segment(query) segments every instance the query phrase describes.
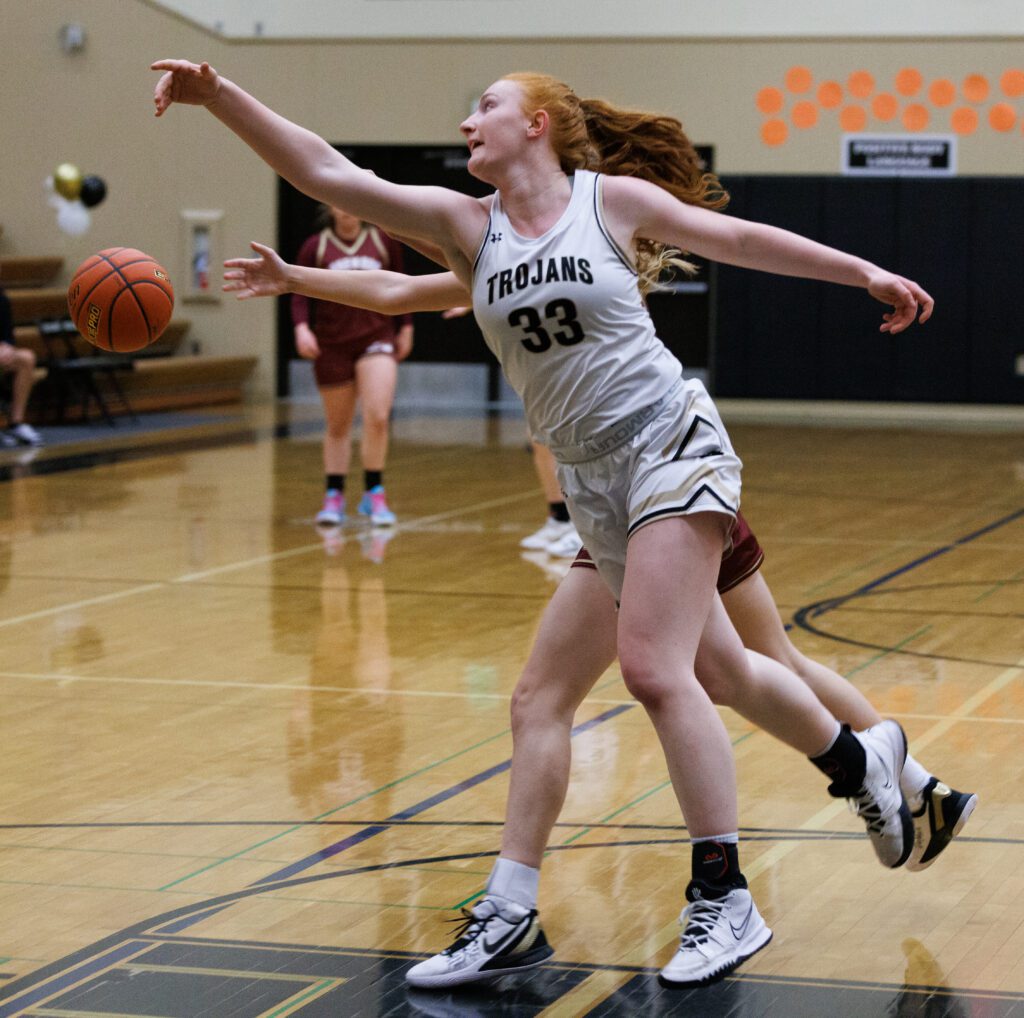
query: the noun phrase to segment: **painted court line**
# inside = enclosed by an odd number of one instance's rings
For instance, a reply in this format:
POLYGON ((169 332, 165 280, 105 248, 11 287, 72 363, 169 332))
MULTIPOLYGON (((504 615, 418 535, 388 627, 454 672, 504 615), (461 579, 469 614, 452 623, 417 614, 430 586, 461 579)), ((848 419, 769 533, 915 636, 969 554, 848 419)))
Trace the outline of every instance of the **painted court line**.
MULTIPOLYGON (((87 676, 59 673, 27 673, 0 670, 0 677, 39 682, 145 685, 235 689, 250 691, 304 691, 365 696, 383 696, 477 700, 511 701, 513 694, 460 691, 367 688, 363 687, 310 685, 302 678, 283 683, 251 683, 227 680, 203 680, 117 677, 107 676, 87 676)), ((633 704, 632 698, 601 698, 587 697, 587 703, 602 705, 633 704)))
MULTIPOLYGON (((597 973, 588 977, 568 994, 543 1012, 545 1018, 571 1018, 584 1013, 621 986, 621 977, 610 973, 597 973)), ((859 588, 851 594, 823 602, 816 613, 820 615, 840 607, 846 602, 918 567, 1024 516, 1022 509, 931 552, 892 572, 859 588)), ((948 717, 939 721, 926 732, 914 740, 914 750, 929 745, 1024 673, 1024 660, 1018 666, 1006 669, 968 699, 948 717)), ((615 964, 644 966, 679 938, 679 922, 673 919, 646 939, 641 945, 615 960, 615 964)), ((796 849, 800 841, 777 844, 743 868, 749 881, 754 880, 796 849)), ((797 829, 819 829, 847 810, 846 800, 830 802, 797 829)))
MULTIPOLYGON (((160 581, 134 586, 121 591, 67 603, 38 611, 0 620, 0 628, 51 617, 62 613, 132 597, 230 572, 236 571, 307 554, 323 551, 323 543, 319 541, 278 552, 268 554, 202 571, 186 574, 164 581, 160 581)), ((537 495, 535 490, 460 507, 454 510, 408 521, 392 528, 394 532, 406 532, 444 520, 454 518, 469 513, 535 499, 537 495)))

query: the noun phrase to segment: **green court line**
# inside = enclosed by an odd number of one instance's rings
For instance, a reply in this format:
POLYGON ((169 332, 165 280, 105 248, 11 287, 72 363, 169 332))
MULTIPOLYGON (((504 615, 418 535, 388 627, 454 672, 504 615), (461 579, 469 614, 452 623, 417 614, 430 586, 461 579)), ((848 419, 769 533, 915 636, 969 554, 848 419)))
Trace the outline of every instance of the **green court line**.
POLYGON ((1007 585, 1021 578, 1024 574, 1024 570, 1021 570, 1007 580, 999 581, 992 587, 975 598, 973 603, 977 603, 987 598, 993 594, 1001 590, 1007 585))
MULTIPOLYGON (((606 823, 663 789, 671 784, 670 780, 666 780, 598 821, 600 823, 606 823)), ((577 840, 593 830, 589 825, 561 843, 567 845, 577 840)), ((730 742, 733 748, 756 733, 756 729, 752 729, 743 735, 730 742)))
MULTIPOLYGON (((667 779, 642 794, 606 816, 599 819, 598 823, 606 823, 670 785, 671 781, 667 779)), ((475 892, 470 896, 452 906, 451 911, 464 907, 485 893, 486 887, 475 892)), ((568 845, 594 830, 592 826, 586 826, 562 842, 563 846, 568 845)), ((731 741, 733 748, 756 733, 757 729, 753 729, 731 741)), ((546 852, 545 857, 550 853, 546 852)))
MULTIPOLYGON (((65 846, 46 846, 0 843, 0 850, 22 850, 34 852, 63 852, 108 855, 165 858, 171 859, 182 858, 197 860, 207 859, 216 860, 224 860, 221 856, 193 853, 149 852, 125 850, 115 848, 105 849, 93 849, 65 846)), ((286 865, 293 860, 261 860, 273 865, 286 865)))
MULTIPOLYGON (((337 807, 313 818, 311 822, 322 820, 380 793, 403 783, 459 757, 506 736, 511 732, 511 728, 506 728, 500 732, 469 747, 377 788, 337 807)), ((304 828, 306 824, 297 824, 275 835, 210 864, 162 886, 159 890, 167 890, 225 863, 239 858, 263 846, 304 828)))
MULTIPOLYGON (((265 894, 264 899, 278 901, 296 901, 329 905, 351 905, 363 907, 392 908, 432 911, 449 911, 445 906, 434 906, 414 905, 403 902, 388 902, 295 896, 279 894, 265 894)), ((0 885, 57 887, 76 890, 80 889, 161 894, 171 893, 194 898, 196 893, 185 890, 167 891, 159 888, 137 887, 126 887, 98 884, 58 883, 39 881, 24 881, 5 879, 0 879, 0 885)), ((12 957, 5 959, 0 957, 0 964, 7 960, 16 960, 41 962, 41 959, 19 958, 12 957)))
POLYGON ((185 896, 195 897, 195 893, 183 890, 170 892, 166 892, 161 888, 156 888, 140 886, 130 887, 115 885, 57 882, 49 881, 36 881, 5 879, 0 879, 0 885, 22 886, 58 887, 67 889, 100 890, 108 890, 124 892, 134 892, 142 894, 165 893, 174 893, 185 896))
MULTIPOLYGON (((807 589, 806 593, 811 594, 822 589, 832 583, 840 581, 856 574, 866 567, 885 560, 895 551, 901 551, 918 546, 924 541, 935 539, 942 540, 941 534, 948 531, 947 525, 943 524, 912 542, 899 542, 884 553, 864 562, 858 566, 807 589)), ((976 519, 980 513, 976 512, 967 519, 976 519)))
POLYGON ((805 593, 809 595, 821 590, 831 585, 842 581, 861 572, 871 566, 884 561, 893 555, 913 546, 905 542, 888 549, 883 553, 871 559, 867 560, 844 572, 833 576, 826 580, 806 589, 805 593))
POLYGON ((892 647, 880 652, 862 664, 845 673, 845 677, 848 678, 865 669, 885 657, 900 650, 908 644, 933 628, 930 624, 919 630, 892 647))
POLYGON ((350 905, 362 907, 373 907, 383 909, 392 908, 428 911, 447 911, 444 906, 434 906, 414 905, 402 902, 363 901, 343 899, 329 899, 282 895, 262 895, 263 900, 294 902, 314 903, 328 905, 350 905))
MULTIPOLYGON (((598 823, 606 823, 670 785, 670 780, 665 780, 633 800, 604 817, 600 818, 598 823)), ((568 845, 589 833, 594 829, 591 825, 582 829, 562 842, 562 845, 568 845)))
POLYGON ((290 1011, 297 1005, 326 988, 342 984, 345 980, 326 979, 311 987, 303 994, 298 997, 294 997, 275 1010, 265 1015, 264 1018, 274 1018, 290 1011))

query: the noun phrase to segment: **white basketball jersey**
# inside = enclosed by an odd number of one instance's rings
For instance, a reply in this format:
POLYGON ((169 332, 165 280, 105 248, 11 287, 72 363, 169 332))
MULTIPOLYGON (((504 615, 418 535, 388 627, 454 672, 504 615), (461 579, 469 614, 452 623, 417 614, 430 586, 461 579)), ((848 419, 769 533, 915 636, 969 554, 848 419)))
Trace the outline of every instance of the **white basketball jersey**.
POLYGON ((533 438, 552 447, 574 446, 656 401, 681 378, 682 366, 660 341, 638 290, 637 275, 626 255, 615 244, 604 223, 600 175, 579 169, 574 175, 572 197, 562 217, 540 238, 525 238, 514 233, 497 193, 492 203, 488 230, 474 265, 472 294, 475 317, 487 342, 524 405, 533 438))

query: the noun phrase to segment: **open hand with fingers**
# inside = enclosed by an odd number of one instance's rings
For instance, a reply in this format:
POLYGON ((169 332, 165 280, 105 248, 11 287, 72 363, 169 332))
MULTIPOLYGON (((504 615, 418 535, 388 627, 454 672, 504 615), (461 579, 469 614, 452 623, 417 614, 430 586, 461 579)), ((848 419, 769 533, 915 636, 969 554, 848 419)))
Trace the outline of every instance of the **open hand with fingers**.
POLYGON ((914 322, 915 318, 923 324, 930 318, 934 305, 934 300, 926 291, 913 281, 892 273, 882 271, 873 276, 868 285, 868 293, 883 304, 891 305, 893 310, 883 314, 883 324, 879 331, 894 334, 902 331, 914 322))
POLYGON ((223 290, 235 293, 238 299, 275 296, 288 292, 287 279, 287 265, 273 249, 256 242, 251 242, 252 249, 256 252, 258 257, 250 259, 241 258, 225 260, 225 266, 223 290))
POLYGON ((183 60, 166 59, 151 63, 151 70, 161 70, 165 72, 158 81, 154 93, 155 115, 159 117, 174 103, 207 106, 216 99, 220 91, 221 79, 217 72, 206 62, 198 64, 183 60))

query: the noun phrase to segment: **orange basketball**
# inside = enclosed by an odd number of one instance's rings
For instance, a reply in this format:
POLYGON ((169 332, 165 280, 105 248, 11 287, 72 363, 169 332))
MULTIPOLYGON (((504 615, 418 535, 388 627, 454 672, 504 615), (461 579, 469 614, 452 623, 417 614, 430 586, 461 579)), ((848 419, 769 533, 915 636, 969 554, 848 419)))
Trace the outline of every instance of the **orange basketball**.
POLYGON ((137 351, 155 341, 167 327, 173 310, 174 292, 167 271, 151 257, 136 249, 119 247, 103 250, 85 260, 77 269, 68 289, 68 305, 71 317, 82 336, 100 349, 123 353, 137 351))

